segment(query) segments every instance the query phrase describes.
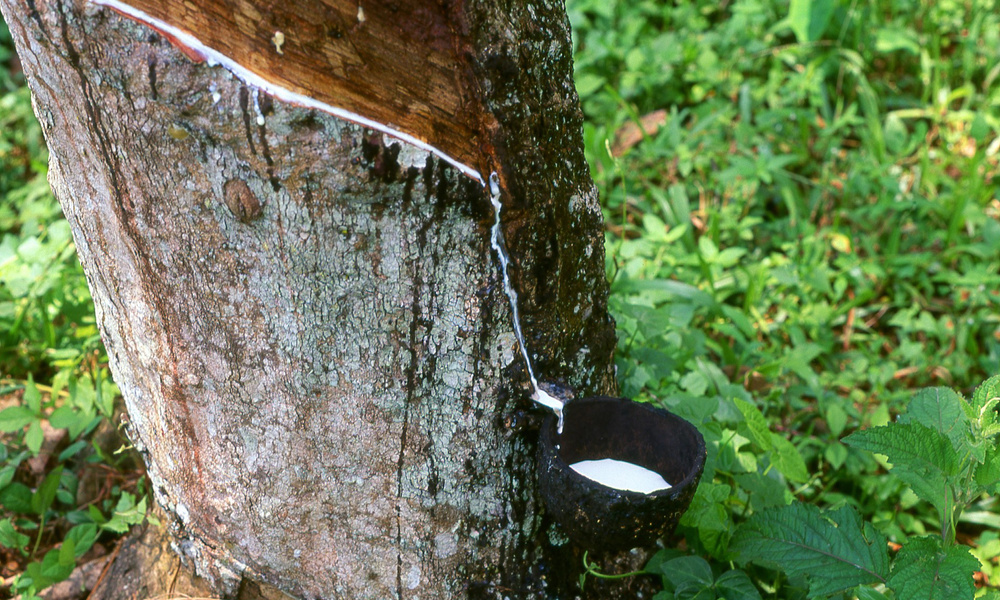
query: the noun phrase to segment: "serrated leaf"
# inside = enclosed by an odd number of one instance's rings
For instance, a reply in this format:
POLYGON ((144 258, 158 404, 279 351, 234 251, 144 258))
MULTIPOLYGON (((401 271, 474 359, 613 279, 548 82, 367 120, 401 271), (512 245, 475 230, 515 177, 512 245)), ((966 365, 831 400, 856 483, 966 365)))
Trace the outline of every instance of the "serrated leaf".
POLYGON ((907 423, 916 422, 935 430, 946 436, 952 443, 953 447, 960 452, 968 445, 968 438, 971 432, 969 420, 962 406, 965 402, 954 390, 944 387, 919 389, 909 403, 905 414, 900 417, 899 423, 907 423))
POLYGON ((1000 483, 1000 449, 995 447, 991 447, 986 450, 985 458, 982 464, 977 465, 974 474, 976 484, 981 488, 993 494, 998 492, 997 488, 1000 483))
POLYGON ((972 574, 981 567, 979 560, 970 554, 967 546, 954 545, 945 550, 941 549, 941 539, 935 536, 909 538, 895 558, 887 585, 900 599, 917 598, 928 600, 952 600, 972 598, 976 592, 972 574))
POLYGON ((32 511, 36 514, 43 515, 51 507, 60 484, 60 479, 63 471, 63 467, 59 466, 47 475, 32 497, 31 502, 32 511))
POLYGON ((23 427, 36 420, 35 414, 29 409, 23 406, 12 406, 0 412, 0 432, 9 433, 21 430, 23 427))
POLYGON ((118 534, 123 534, 129 531, 129 524, 123 519, 118 518, 116 515, 105 523, 101 525, 102 528, 118 534))
POLYGON ((885 455, 893 466, 892 473, 908 484, 917 496, 937 507, 942 520, 948 519, 953 508, 954 492, 951 486, 953 477, 959 473, 959 457, 949 439, 943 434, 920 423, 895 423, 882 427, 874 427, 856 432, 843 439, 844 443, 863 450, 885 455))
POLYGON ((1000 426, 997 422, 997 407, 1000 402, 1000 375, 988 379, 975 390, 971 403, 974 413, 970 418, 977 421, 982 432, 987 438, 1000 433, 1000 426))
POLYGON ((30 541, 29 537, 16 531, 12 523, 10 518, 0 521, 0 546, 20 551, 24 549, 30 541))
POLYGON ((738 529, 732 540, 731 548, 743 564, 754 561, 778 568, 793 576, 807 576, 812 595, 831 594, 865 584, 884 582, 889 573, 886 538, 869 524, 863 522, 853 508, 847 506, 824 514, 816 506, 797 503, 756 513, 738 529))
POLYGON ((789 480, 798 483, 803 483, 809 480, 809 472, 801 455, 793 443, 776 433, 771 433, 773 449, 770 459, 775 468, 789 480))
POLYGON ((766 419, 756 406, 738 397, 734 397, 733 402, 743 416, 752 441, 760 448, 765 451, 770 451, 773 446, 771 439, 771 433, 766 419))
POLYGON ((990 400, 1000 399, 1000 375, 994 375, 986 380, 975 389, 972 399, 972 404, 975 408, 979 409, 987 405, 990 400))
POLYGON ((688 510, 683 516, 680 523, 696 530, 700 543, 714 556, 720 556, 724 555, 729 544, 729 535, 732 530, 733 525, 731 517, 724 504, 732 493, 732 489, 729 485, 710 482, 701 482, 688 510))

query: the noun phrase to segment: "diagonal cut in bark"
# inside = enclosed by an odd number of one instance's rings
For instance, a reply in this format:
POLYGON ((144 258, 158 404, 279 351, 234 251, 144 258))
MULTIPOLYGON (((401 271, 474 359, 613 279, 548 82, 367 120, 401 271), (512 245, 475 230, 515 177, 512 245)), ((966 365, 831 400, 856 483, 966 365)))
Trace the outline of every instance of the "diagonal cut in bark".
POLYGON ((194 11, 189 4, 159 0, 93 0, 157 30, 193 60, 220 63, 242 79, 284 100, 318 109, 389 134, 439 155, 470 177, 485 183, 481 173, 489 171, 490 146, 482 134, 485 116, 477 91, 469 88, 475 80, 469 59, 473 55, 461 2, 361 2, 337 0, 304 0, 277 5, 261 0, 202 0, 194 11))

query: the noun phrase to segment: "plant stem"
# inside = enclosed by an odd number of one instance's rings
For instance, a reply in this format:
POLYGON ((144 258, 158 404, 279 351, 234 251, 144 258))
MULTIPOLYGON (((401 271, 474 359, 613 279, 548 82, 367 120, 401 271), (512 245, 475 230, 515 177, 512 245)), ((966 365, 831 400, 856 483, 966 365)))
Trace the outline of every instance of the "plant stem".
POLYGON ((584 551, 583 561, 586 573, 602 579, 611 580, 623 579, 625 578, 648 574, 646 571, 642 570, 635 571, 622 574, 611 575, 602 573, 595 569, 599 566, 595 563, 588 562, 588 552, 584 551))

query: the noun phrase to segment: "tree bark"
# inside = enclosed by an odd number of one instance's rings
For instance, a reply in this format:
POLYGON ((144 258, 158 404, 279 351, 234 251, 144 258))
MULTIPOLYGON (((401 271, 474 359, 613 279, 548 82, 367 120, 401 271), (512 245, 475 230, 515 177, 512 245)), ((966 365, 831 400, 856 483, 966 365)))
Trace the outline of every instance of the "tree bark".
MULTIPOLYGON (((488 235, 494 216, 484 187, 426 151, 317 110, 282 102, 240 81, 224 68, 193 60, 155 30, 84 0, 0 0, 25 70, 50 151, 50 182, 71 225, 113 371, 130 413, 132 441, 143 451, 156 499, 174 520, 174 546, 225 594, 235 594, 244 578, 268 582, 298 597, 347 599, 574 596, 579 570, 553 568, 577 553, 545 518, 536 493, 534 447, 541 410, 533 406, 488 235)), ((447 114, 434 113, 413 135, 442 144, 477 169, 495 168, 503 180, 503 223, 526 336, 541 379, 569 384, 580 394, 613 393, 614 326, 606 308, 602 217, 580 144, 580 116, 573 84, 568 22, 560 2, 456 2, 446 4, 461 48, 462 107, 477 118, 454 117, 477 141, 462 150, 447 114)))

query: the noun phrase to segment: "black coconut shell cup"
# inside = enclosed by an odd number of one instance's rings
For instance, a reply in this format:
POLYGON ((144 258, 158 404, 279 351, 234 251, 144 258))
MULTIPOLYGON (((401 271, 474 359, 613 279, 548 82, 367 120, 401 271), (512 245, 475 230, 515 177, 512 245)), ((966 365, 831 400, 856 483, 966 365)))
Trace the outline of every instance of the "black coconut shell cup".
POLYGON ((543 423, 539 444, 539 487, 548 511, 575 543, 589 550, 622 550, 651 545, 659 538, 671 534, 690 503, 705 465, 706 449, 703 437, 693 425, 664 409, 619 398, 593 397, 569 402, 564 409, 564 432, 557 434, 557 418, 552 414, 543 423), (568 465, 583 460, 597 460, 606 458, 630 462, 659 473, 673 487, 647 494, 610 488, 578 474, 568 465))

